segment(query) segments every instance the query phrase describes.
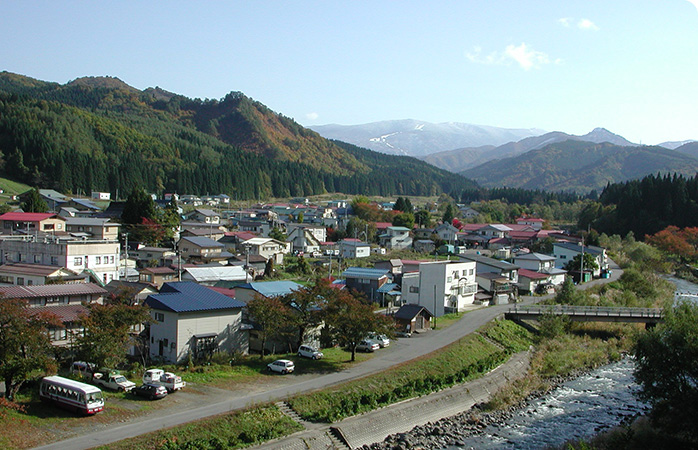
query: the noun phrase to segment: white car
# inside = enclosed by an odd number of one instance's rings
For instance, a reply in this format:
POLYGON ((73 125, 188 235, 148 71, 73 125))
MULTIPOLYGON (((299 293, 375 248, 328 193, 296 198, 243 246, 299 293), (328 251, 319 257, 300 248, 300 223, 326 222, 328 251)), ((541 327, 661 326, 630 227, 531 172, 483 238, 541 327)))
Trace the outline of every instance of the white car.
POLYGON ((278 372, 284 374, 292 373, 295 369, 295 366, 293 362, 294 361, 281 359, 268 364, 268 371, 273 372, 271 371, 278 372))
POLYGON ((377 342, 381 348, 389 347, 390 343, 390 339, 386 336, 382 334, 378 334, 372 333, 368 335, 368 339, 377 342))
POLYGON ((323 358, 324 354, 317 349, 306 345, 301 345, 298 350, 298 356, 314 359, 314 360, 323 358))

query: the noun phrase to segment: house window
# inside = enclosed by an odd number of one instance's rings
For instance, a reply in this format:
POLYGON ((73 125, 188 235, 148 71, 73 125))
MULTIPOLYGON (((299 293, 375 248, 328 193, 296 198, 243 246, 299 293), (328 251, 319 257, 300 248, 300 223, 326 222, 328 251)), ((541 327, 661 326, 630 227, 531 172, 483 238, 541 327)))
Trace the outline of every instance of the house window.
POLYGON ((58 265, 58 258, 56 257, 51 257, 51 265, 58 265))
POLYGON ((95 259, 95 264, 101 264, 101 256, 96 256, 95 259))
POLYGON ((74 259, 74 263, 72 263, 76 266, 81 266, 83 264, 83 260, 82 257, 75 257, 74 259))
POLYGON ((562 259, 566 259, 566 255, 559 255, 559 258, 562 259))
POLYGON ((109 258, 110 260, 110 264, 114 264, 115 258, 114 260, 114 256, 110 256, 109 258))
POLYGON ((453 277, 448 277, 447 280, 448 283, 452 283, 453 281, 453 277))
POLYGON ((28 287, 29 285, 33 285, 33 280, 29 279, 28 278, 27 283, 28 287))
POLYGON ((410 286, 409 291, 411 293, 419 293, 419 287, 417 286, 410 286))
POLYGON ((19 285, 24 285, 24 278, 22 277, 17 277, 17 281, 16 284, 19 285))
POLYGON ((41 256, 39 255, 34 255, 34 263, 41 263, 41 256))
POLYGON ((156 312, 155 315, 155 320, 159 322, 164 322, 164 315, 165 314, 156 312))

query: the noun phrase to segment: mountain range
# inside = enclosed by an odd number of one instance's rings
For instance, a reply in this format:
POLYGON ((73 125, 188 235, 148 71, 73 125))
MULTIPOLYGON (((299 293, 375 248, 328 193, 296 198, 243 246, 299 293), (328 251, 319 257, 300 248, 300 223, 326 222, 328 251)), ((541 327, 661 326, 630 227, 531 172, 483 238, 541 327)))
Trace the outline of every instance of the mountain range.
POLYGON ((156 87, 139 90, 114 77, 82 77, 65 84, 47 82, 8 72, 0 72, 0 175, 35 186, 70 192, 100 190, 124 195, 137 185, 156 193, 173 192, 198 194, 220 192, 242 199, 315 195, 327 192, 373 195, 436 195, 475 186, 471 181, 413 158, 387 155, 330 140, 238 92, 232 92, 219 100, 192 99, 156 87))
POLYGON ((345 126, 333 124, 309 127, 326 138, 347 142, 362 147, 388 154, 404 155, 422 158, 433 153, 467 147, 475 147, 487 145, 499 145, 544 133, 541 129, 512 129, 452 122, 436 124, 418 120, 406 119, 345 126))
POLYGON ((600 127, 581 137, 561 132, 545 133, 538 129, 517 130, 452 123, 434 125, 414 120, 383 122, 365 127, 362 138, 401 154, 449 147, 451 151, 422 156, 425 161, 409 156, 390 155, 361 147, 352 142, 329 139, 237 91, 219 100, 192 99, 157 87, 139 90, 114 77, 82 77, 62 85, 7 72, 0 72, 0 176, 39 187, 56 189, 67 193, 96 190, 124 195, 137 185, 153 193, 173 192, 197 194, 219 192, 241 199, 306 196, 336 191, 344 194, 433 196, 445 192, 457 198, 463 191, 495 186, 586 193, 613 183, 657 173, 695 174, 698 170, 698 142, 667 142, 667 148, 639 146, 600 127))
POLYGON ((460 173, 464 176, 473 179, 485 187, 512 187, 550 191, 572 191, 584 193, 594 190, 601 191, 607 184, 641 178, 648 175, 659 173, 663 174, 676 173, 691 177, 698 173, 698 160, 688 153, 697 151, 694 145, 688 144, 673 150, 658 146, 622 146, 607 142, 597 143, 579 140, 566 140, 535 149, 519 155, 499 160, 493 160, 460 173))

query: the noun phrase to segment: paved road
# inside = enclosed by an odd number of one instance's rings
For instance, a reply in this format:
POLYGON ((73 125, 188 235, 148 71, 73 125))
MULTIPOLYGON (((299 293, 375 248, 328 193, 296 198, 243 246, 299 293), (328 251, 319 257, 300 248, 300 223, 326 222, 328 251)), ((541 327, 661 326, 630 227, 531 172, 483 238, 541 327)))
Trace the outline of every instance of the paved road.
MULTIPOLYGON (((342 371, 325 375, 308 377, 299 382, 273 388, 264 392, 245 396, 223 395, 219 401, 198 407, 178 411, 160 410, 146 416, 135 418, 126 423, 98 430, 94 432, 44 446, 38 448, 55 450, 72 449, 86 449, 119 441, 128 438, 243 408, 256 404, 281 400, 298 393, 315 390, 382 371, 392 366, 417 358, 449 344, 475 331, 482 326, 508 310, 512 305, 504 304, 478 309, 470 312, 450 327, 429 332, 410 339, 400 339, 372 359, 342 371)), ((585 288, 615 280, 623 272, 612 262, 612 275, 610 279, 595 280, 580 287, 585 288)), ((542 297, 523 297, 521 304, 533 304, 551 296, 542 297)))

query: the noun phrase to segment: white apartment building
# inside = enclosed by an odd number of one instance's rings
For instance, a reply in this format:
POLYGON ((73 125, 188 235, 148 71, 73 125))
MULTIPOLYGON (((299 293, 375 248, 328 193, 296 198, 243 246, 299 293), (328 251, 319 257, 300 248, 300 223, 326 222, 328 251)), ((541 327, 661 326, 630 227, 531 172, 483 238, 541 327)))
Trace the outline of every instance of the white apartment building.
POLYGON ((434 316, 439 317, 447 313, 465 310, 466 306, 474 304, 478 286, 476 280, 476 262, 435 261, 419 263, 419 272, 404 273, 402 281, 402 297, 404 302, 410 304, 416 304, 427 308, 434 316))
POLYGON ((119 280, 120 247, 118 240, 103 240, 82 238, 47 236, 9 236, 0 240, 0 263, 23 263, 49 265, 63 267, 79 274, 87 270, 92 271, 100 280, 106 284, 113 280, 119 280))

